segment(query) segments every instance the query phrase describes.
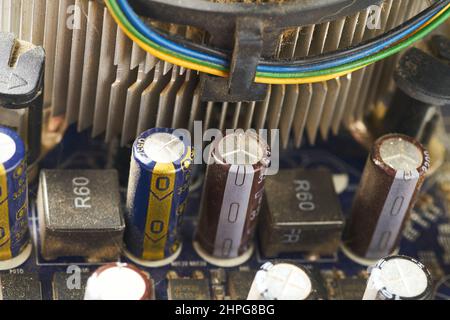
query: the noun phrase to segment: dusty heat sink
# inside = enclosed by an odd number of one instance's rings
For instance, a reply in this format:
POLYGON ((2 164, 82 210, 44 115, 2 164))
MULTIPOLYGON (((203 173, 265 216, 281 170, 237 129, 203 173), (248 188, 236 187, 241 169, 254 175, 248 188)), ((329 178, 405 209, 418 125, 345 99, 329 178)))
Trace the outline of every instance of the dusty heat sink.
MULTIPOLYGON (((203 128, 280 128, 283 147, 287 146, 292 137, 296 146, 300 147, 305 131, 310 143, 314 143, 319 135, 326 140, 330 132, 337 134, 342 124, 348 125, 363 118, 375 105, 388 89, 396 58, 389 59, 348 76, 322 83, 299 85, 272 85, 265 100, 261 102, 219 103, 201 101, 198 77, 196 72, 173 66, 146 53, 128 39, 117 26, 101 2, 85 0, 0 0, 0 30, 16 33, 24 40, 44 46, 47 54, 45 81, 45 101, 54 116, 64 116, 68 124, 76 123, 80 131, 91 128, 93 136, 105 135, 107 141, 120 136, 122 144, 127 144, 143 131, 152 127, 172 127, 192 129, 194 120, 203 120, 203 128), (75 28, 67 28, 75 22, 75 28)), ((381 29, 372 29, 366 26, 372 12, 368 9, 334 21, 286 30, 280 37, 278 52, 280 58, 296 58, 335 50, 362 42, 397 26, 427 6, 427 0, 385 0, 382 6, 381 29)), ((198 32, 189 27, 170 26, 169 30, 190 38, 199 37, 198 32)))

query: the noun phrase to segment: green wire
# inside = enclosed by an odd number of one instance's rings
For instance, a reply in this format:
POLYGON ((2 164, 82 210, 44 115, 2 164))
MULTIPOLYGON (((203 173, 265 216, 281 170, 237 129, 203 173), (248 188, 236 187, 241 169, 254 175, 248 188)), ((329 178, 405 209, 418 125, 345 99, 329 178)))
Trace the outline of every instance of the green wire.
POLYGON ((367 66, 374 63, 389 57, 405 49, 416 42, 422 39, 432 32, 435 29, 446 21, 450 16, 450 9, 447 9, 444 13, 427 26, 403 42, 400 43, 383 51, 355 62, 332 68, 314 72, 315 73, 285 73, 281 74, 267 73, 257 73, 257 76, 269 78, 302 78, 306 76, 319 76, 335 74, 367 66))
MULTIPOLYGON (((271 73, 257 72, 256 77, 273 78, 308 78, 336 74, 364 67, 389 57, 403 50, 418 41, 424 38, 436 28, 445 22, 450 16, 450 9, 447 9, 444 13, 427 26, 406 40, 396 45, 378 53, 351 63, 340 66, 312 72, 294 73, 271 73)), ((111 0, 110 3, 113 10, 117 17, 128 30, 135 36, 153 48, 157 50, 178 58, 222 71, 229 71, 228 69, 220 65, 183 55, 161 46, 142 35, 129 21, 115 0, 111 0)))

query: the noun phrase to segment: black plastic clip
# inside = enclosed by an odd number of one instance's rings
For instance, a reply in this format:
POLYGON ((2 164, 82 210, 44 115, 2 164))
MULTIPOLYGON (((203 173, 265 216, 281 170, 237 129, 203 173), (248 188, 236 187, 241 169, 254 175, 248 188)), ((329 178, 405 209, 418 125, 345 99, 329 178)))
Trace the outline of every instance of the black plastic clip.
POLYGON ((45 52, 43 48, 34 46, 29 43, 18 41, 13 34, 0 32, 0 108, 15 109, 28 109, 28 120, 27 136, 23 137, 27 145, 28 163, 32 164, 39 158, 41 149, 41 140, 43 109, 43 94, 45 62, 45 52))
POLYGON ((262 21, 255 18, 245 17, 237 20, 236 26, 234 47, 232 59, 230 67, 230 74, 228 79, 221 78, 205 75, 201 77, 203 93, 202 100, 207 101, 233 102, 246 101, 258 101, 262 100, 266 97, 268 86, 265 84, 255 83, 256 70, 260 60, 264 47, 264 30, 262 21))
POLYGON ((42 47, 23 48, 21 43, 17 41, 15 36, 10 33, 0 33, 0 105, 7 108, 17 109, 26 107, 41 94, 43 83, 43 79, 45 59, 45 53, 42 47))
POLYGON ((450 62, 449 54, 450 40, 441 36, 437 36, 432 38, 432 46, 438 51, 435 56, 426 53, 416 48, 413 48, 407 51, 401 60, 395 74, 395 80, 398 87, 411 97, 424 103, 436 106, 450 105, 450 65, 444 61, 450 62))
POLYGON ((434 36, 431 41, 431 46, 434 50, 433 54, 427 53, 419 49, 415 48, 410 49, 402 56, 394 75, 397 87, 390 107, 385 117, 385 131, 390 133, 395 132, 402 133, 414 137, 424 144, 428 144, 436 129, 440 118, 439 109, 445 118, 450 111, 450 81, 450 40, 442 36, 434 36))

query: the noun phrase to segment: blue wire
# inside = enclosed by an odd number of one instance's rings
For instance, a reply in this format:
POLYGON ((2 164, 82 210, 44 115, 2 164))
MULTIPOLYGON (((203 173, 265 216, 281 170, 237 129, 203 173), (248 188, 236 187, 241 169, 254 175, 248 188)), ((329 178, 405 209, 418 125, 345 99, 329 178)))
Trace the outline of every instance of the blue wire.
POLYGON ((185 55, 204 61, 220 65, 220 66, 229 67, 229 61, 222 59, 224 58, 217 57, 184 47, 170 40, 166 39, 154 31, 153 31, 151 27, 147 26, 134 11, 132 7, 129 4, 127 0, 117 0, 118 4, 133 26, 141 33, 150 40, 160 45, 178 53, 185 55))
POLYGON ((298 72, 304 72, 317 71, 332 68, 356 61, 379 52, 386 48, 387 48, 401 40, 419 29, 429 21, 437 12, 441 11, 441 9, 437 9, 432 11, 416 24, 410 27, 401 33, 395 36, 386 39, 386 41, 381 44, 368 49, 363 52, 357 53, 350 56, 341 58, 334 61, 313 64, 309 66, 288 67, 290 66, 280 67, 262 65, 258 67, 258 71, 263 72, 281 73, 298 72), (282 67, 282 70, 278 69, 282 67))
MULTIPOLYGON (((411 26, 398 35, 386 39, 384 43, 377 45, 362 52, 328 62, 324 62, 301 66, 283 66, 261 65, 257 67, 257 72, 278 73, 287 73, 306 72, 319 71, 339 66, 356 61, 379 52, 401 40, 419 29, 427 22, 438 12, 443 9, 437 8, 426 15, 418 23, 411 26)), ((225 59, 182 46, 177 43, 165 38, 156 32, 150 27, 144 23, 129 4, 127 0, 117 0, 118 4, 133 26, 142 34, 150 40, 168 49, 178 53, 184 55, 204 61, 226 67, 229 67, 230 63, 225 59)))

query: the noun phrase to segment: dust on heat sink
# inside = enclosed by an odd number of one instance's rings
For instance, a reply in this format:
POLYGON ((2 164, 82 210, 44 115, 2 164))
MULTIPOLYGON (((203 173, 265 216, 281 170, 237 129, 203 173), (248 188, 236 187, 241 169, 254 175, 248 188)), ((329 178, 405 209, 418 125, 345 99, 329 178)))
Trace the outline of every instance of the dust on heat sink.
MULTIPOLYGON (((140 133, 151 127, 173 127, 193 129, 194 121, 201 120, 205 129, 213 127, 221 129, 230 128, 280 128, 283 148, 291 141, 298 147, 303 143, 305 134, 312 145, 318 138, 327 139, 330 133, 337 134, 341 127, 362 119, 375 105, 388 89, 396 58, 389 59, 347 76, 322 83, 295 85, 271 85, 264 101, 255 102, 222 103, 202 101, 198 73, 171 65, 150 55, 131 42, 117 26, 103 4, 96 1, 76 0, 46 1, 2 0, 0 30, 14 32, 22 39, 44 47, 47 54, 45 81, 45 101, 53 116, 63 118, 68 125, 76 123, 80 131, 88 129, 92 131, 92 136, 104 136, 107 141, 120 136, 122 145, 128 144, 140 133), (79 18, 72 28, 66 27, 74 13, 79 18)), ((340 19, 315 25, 292 28, 280 34, 277 58, 288 59, 311 56, 358 44, 397 26, 421 10, 427 3, 420 0, 384 0, 380 29, 366 28, 370 13, 368 9, 340 19)), ((190 39, 202 39, 204 33, 190 27, 172 25, 168 27, 169 31, 190 39)), ((280 2, 275 1, 238 1, 243 2, 280 2)))

